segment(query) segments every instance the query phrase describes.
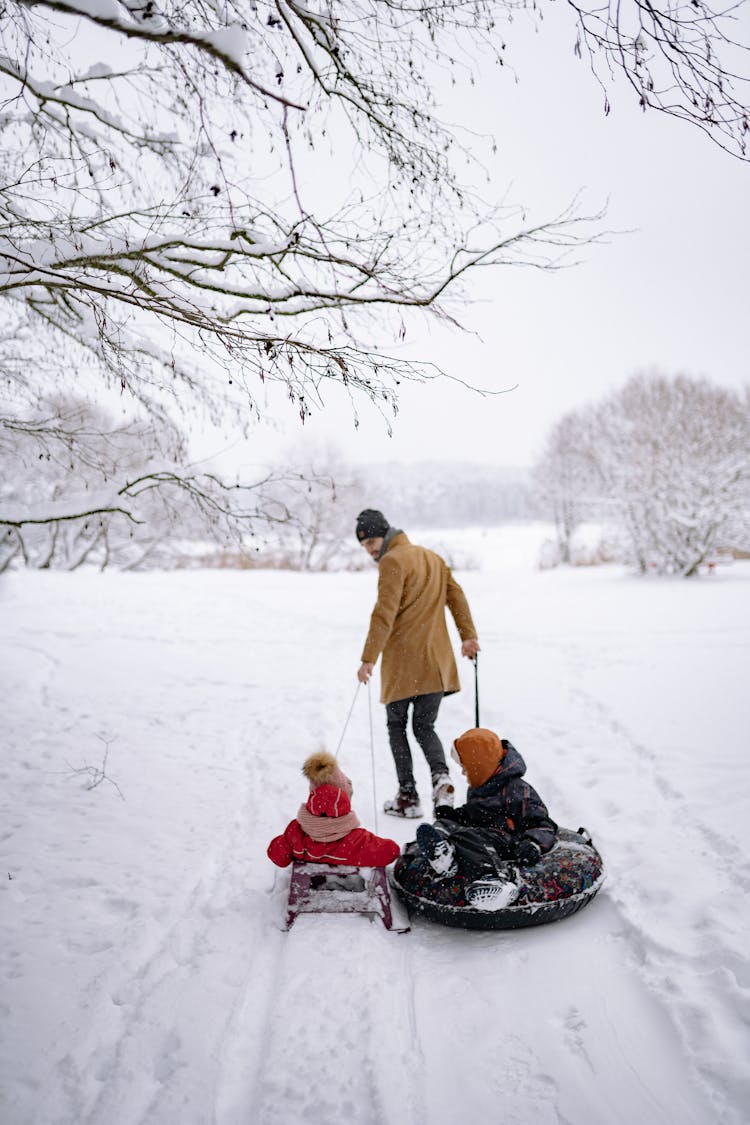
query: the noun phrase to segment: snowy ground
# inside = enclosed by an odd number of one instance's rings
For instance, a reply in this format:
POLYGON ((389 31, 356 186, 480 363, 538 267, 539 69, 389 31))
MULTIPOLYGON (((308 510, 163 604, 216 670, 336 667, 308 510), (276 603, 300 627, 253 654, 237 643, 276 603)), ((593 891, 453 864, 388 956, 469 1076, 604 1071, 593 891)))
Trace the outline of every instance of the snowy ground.
MULTIPOLYGON (((507 1125, 742 1125, 750 1120, 750 987, 747 674, 750 639, 750 564, 738 563, 700 581, 636 580, 617 568, 540 572, 533 566, 540 530, 509 528, 460 536, 461 547, 485 565, 460 575, 481 630, 481 721, 513 740, 528 761, 528 774, 561 824, 589 827, 607 862, 608 886, 586 910, 556 925, 508 933, 467 933, 416 921, 410 934, 397 936, 360 916, 303 916, 288 934, 279 930, 288 878, 265 859, 266 844, 287 824, 304 793, 298 768, 309 750, 338 742, 356 688, 354 678, 375 587, 375 573, 312 576, 260 571, 127 575, 16 573, 0 579, 3 705, 0 937, 0 1119, 4 1125, 442 1125, 462 1120, 507 1125), (108 780, 89 792, 72 769, 101 763, 105 741, 109 740, 108 780)), ((341 762, 355 780, 355 810, 374 828, 367 692, 361 688, 342 749, 341 762)), ((465 691, 443 703, 439 728, 447 741, 474 723, 470 668, 463 663, 465 691)), ((381 708, 373 691, 377 803, 394 789, 381 708)), ((379 831, 406 842, 416 825, 378 815, 379 831)))

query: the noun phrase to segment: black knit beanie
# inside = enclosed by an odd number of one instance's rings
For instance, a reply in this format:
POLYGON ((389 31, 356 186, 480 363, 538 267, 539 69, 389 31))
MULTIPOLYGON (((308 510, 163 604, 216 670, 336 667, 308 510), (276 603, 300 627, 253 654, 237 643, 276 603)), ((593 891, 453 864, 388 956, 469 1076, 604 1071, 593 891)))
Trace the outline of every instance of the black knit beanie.
POLYGON ((389 527, 388 521, 381 511, 370 509, 365 509, 358 515, 356 525, 356 533, 357 539, 361 542, 367 539, 374 538, 384 537, 389 527))

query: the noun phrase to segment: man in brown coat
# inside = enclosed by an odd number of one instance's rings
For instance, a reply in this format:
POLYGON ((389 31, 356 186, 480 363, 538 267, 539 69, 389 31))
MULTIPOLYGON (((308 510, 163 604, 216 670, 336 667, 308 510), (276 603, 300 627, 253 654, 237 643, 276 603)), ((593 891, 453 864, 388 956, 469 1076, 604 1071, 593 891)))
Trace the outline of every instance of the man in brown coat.
POLYGON ((446 607, 450 610, 461 638, 463 655, 473 659, 480 648, 466 597, 444 560, 432 551, 412 544, 403 532, 391 526, 380 511, 368 509, 359 514, 356 526, 357 539, 379 565, 378 594, 358 673, 359 682, 367 683, 382 652, 381 701, 386 704, 387 726, 399 784, 398 794, 383 805, 386 813, 413 818, 422 815, 413 772, 412 757, 406 733, 408 710, 412 706, 412 729, 431 770, 434 807, 453 803, 453 791, 443 748, 434 728, 442 696, 461 690, 445 614, 446 607))

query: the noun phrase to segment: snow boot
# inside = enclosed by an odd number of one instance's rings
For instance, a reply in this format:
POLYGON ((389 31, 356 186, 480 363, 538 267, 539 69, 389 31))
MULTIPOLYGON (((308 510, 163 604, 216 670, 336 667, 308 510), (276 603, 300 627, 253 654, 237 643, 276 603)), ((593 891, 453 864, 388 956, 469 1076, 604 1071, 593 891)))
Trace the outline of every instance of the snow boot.
POLYGON ((384 802, 383 808, 387 814, 407 818, 419 818, 423 815, 416 789, 400 787, 395 797, 384 802))
POLYGON ((521 888, 511 879, 498 876, 479 879, 468 885, 466 892, 466 900, 468 905, 477 910, 492 912, 511 906, 518 896, 521 888))
POLYGON ((439 831, 431 824, 423 824, 417 829, 416 836, 417 845, 432 869, 439 877, 445 878, 455 875, 457 871, 457 865, 454 845, 439 831))
POLYGON ((437 810, 439 806, 446 806, 453 807, 455 789, 448 773, 444 773, 433 778, 433 787, 432 794, 434 815, 437 815, 437 810))

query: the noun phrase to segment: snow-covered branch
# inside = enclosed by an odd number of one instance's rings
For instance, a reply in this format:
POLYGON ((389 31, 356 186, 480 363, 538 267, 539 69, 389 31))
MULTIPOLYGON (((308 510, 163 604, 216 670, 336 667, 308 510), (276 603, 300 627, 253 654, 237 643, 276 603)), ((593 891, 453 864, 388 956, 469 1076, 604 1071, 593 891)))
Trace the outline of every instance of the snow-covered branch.
MULTIPOLYGON (((299 387, 344 374, 369 398, 393 398, 394 384, 376 377, 371 357, 401 330, 401 310, 430 310, 438 316, 455 316, 446 305, 471 270, 512 266, 554 267, 557 250, 591 234, 574 213, 529 226, 519 210, 487 208, 460 184, 453 157, 461 145, 436 114, 430 75, 469 76, 472 56, 488 52, 501 62, 508 48, 500 27, 519 5, 459 0, 416 6, 406 0, 323 0, 313 7, 294 0, 190 0, 178 4, 163 0, 9 0, 0 30, 3 170, 0 179, 0 295, 54 336, 62 334, 99 354, 106 372, 147 405, 160 370, 172 373, 175 389, 221 409, 216 389, 227 376, 246 387, 248 416, 258 407, 250 385, 258 378, 288 378, 286 366, 265 363, 269 343, 295 366, 290 398, 304 416, 299 387), (321 179, 321 159, 330 165, 330 189, 322 200, 310 185, 321 179), (195 354, 201 354, 203 374, 196 379, 195 354), (131 358, 151 353, 145 367, 131 358)), ((719 16, 677 5, 663 39, 684 53, 691 50, 682 26, 720 47, 719 16)), ((606 52, 624 41, 625 7, 605 12, 576 8, 585 33, 606 52)), ((620 65, 641 74, 642 49, 620 52, 620 65)), ((714 49, 710 62, 728 99, 731 82, 714 49)), ((639 27, 658 11, 631 0, 639 27)), ((418 369, 402 364, 401 377, 419 378, 418 369)))
POLYGON ((43 412, 19 420, 0 417, 0 572, 15 564, 74 569, 86 563, 132 567, 169 559, 180 541, 217 541, 245 553, 255 537, 279 526, 293 536, 310 506, 311 489, 323 496, 331 491, 330 476, 311 467, 305 475, 287 466, 258 473, 250 480, 228 481, 215 472, 185 465, 177 436, 151 423, 128 422, 116 426, 105 412, 84 402, 57 397, 40 403, 43 412), (170 462, 169 448, 180 460, 170 462))
MULTIPOLYGON (((174 435, 185 416, 196 410, 246 431, 262 410, 266 382, 279 381, 303 422, 333 382, 364 401, 393 417, 401 382, 433 377, 435 369, 399 358, 398 349, 411 317, 426 312, 455 324, 464 281, 480 268, 556 269, 597 232, 602 218, 574 207, 547 221, 527 217, 522 209, 484 202, 468 184, 479 183, 481 163, 439 117, 435 81, 468 82, 482 57, 504 62, 514 14, 526 0, 445 0, 433 5, 408 0, 160 0, 6 0, 0 26, 0 369, 17 407, 37 403, 51 387, 75 393, 84 369, 126 399, 128 409, 174 435)), ((586 48, 623 69, 649 104, 695 121, 742 155, 748 124, 736 92, 742 52, 731 41, 732 11, 714 13, 700 0, 659 10, 645 0, 630 0, 605 9, 572 3, 586 48), (659 84, 658 59, 666 60, 671 81, 659 84)), ((8 522, 16 537, 31 525, 8 522)), ((180 466, 177 456, 156 463, 180 466)))

